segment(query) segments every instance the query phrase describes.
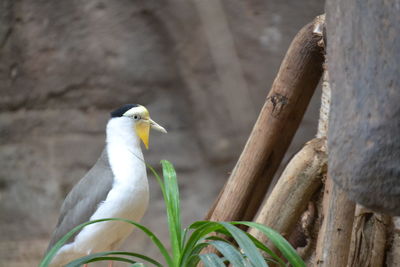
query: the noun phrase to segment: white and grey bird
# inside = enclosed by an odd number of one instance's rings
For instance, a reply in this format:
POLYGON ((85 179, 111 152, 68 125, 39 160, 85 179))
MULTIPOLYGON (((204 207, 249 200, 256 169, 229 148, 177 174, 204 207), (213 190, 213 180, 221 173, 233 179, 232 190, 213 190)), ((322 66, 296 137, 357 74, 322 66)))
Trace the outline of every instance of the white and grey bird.
MULTIPOLYGON (((148 206, 149 194, 146 169, 140 143, 141 140, 148 149, 149 135, 150 128, 165 133, 167 131, 151 119, 148 110, 143 106, 135 104, 128 104, 112 112, 106 128, 106 145, 101 155, 95 164, 88 172, 73 188, 67 196, 62 205, 59 220, 50 242, 48 250, 52 248, 57 241, 76 226, 90 220, 115 217, 124 218, 138 222, 144 214, 148 206)), ((77 258, 98 252, 114 250, 131 234, 133 227, 129 224, 123 222, 111 221, 92 224, 87 226, 77 233, 64 245, 60 249, 53 259, 50 266, 62 266, 77 258)))

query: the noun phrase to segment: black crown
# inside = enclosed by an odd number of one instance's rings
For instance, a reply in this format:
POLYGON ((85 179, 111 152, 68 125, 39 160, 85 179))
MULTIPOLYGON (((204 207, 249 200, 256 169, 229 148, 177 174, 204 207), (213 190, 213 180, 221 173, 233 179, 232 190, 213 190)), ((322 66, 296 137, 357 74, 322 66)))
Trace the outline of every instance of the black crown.
POLYGON ((127 111, 132 108, 140 106, 137 104, 127 104, 111 112, 110 114, 112 118, 124 116, 122 115, 127 111))

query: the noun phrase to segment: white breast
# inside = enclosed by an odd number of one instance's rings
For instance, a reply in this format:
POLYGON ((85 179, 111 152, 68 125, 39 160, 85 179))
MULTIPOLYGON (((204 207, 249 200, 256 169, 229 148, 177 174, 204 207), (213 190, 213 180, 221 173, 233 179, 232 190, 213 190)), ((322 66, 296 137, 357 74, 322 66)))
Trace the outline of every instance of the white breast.
MULTIPOLYGON (((107 197, 92 216, 90 220, 115 217, 119 218, 123 218, 139 222, 143 216, 148 206, 149 196, 148 184, 146 172, 146 167, 144 162, 139 140, 134 131, 132 119, 127 118, 118 118, 110 120, 107 126, 107 150, 111 168, 114 175, 114 182, 112 190, 108 193, 107 197)), ((73 242, 61 248, 58 254, 65 254, 67 261, 92 253, 111 250, 115 249, 129 236, 133 229, 132 225, 124 222, 103 222, 90 225, 86 227, 78 234, 73 242)))

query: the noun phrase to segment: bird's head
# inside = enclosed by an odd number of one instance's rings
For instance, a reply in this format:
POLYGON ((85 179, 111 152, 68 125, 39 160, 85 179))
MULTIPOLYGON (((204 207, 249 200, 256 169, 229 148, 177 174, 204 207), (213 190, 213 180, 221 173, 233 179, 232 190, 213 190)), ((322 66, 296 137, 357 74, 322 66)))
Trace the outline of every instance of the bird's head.
POLYGON ((133 120, 134 125, 134 129, 139 138, 141 139, 147 149, 148 149, 150 128, 164 133, 168 132, 161 126, 151 119, 148 110, 144 106, 136 104, 127 104, 111 112, 111 118, 122 117, 127 117, 133 120))

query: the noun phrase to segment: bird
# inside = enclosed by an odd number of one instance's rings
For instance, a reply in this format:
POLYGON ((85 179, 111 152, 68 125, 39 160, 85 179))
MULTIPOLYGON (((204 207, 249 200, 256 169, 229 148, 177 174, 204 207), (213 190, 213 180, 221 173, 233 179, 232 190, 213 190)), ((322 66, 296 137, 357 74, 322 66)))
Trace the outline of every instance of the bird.
MULTIPOLYGON (((72 189, 64 200, 57 225, 51 237, 47 252, 53 247, 55 243, 76 226, 87 221, 108 218, 122 218, 139 222, 147 208, 149 200, 149 190, 145 164, 141 147, 141 141, 148 150, 150 129, 164 133, 168 133, 164 128, 151 119, 148 111, 144 106, 137 104, 126 104, 111 112, 106 128, 106 144, 96 163, 72 189)), ((63 266, 75 259, 94 253, 115 250, 131 233, 134 227, 127 223, 119 221, 107 221, 88 225, 79 231, 59 249, 50 263, 51 267, 63 266)))

